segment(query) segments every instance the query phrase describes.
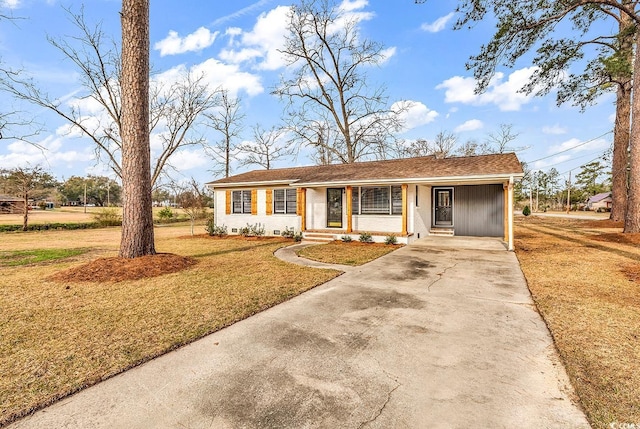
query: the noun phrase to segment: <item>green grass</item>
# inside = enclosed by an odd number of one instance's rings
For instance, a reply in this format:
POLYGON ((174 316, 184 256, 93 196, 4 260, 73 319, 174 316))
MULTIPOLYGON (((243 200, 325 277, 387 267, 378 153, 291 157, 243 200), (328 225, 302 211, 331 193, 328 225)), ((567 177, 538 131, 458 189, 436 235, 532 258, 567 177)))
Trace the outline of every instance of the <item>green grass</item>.
POLYGON ((281 238, 250 240, 237 237, 222 239, 202 235, 190 236, 190 225, 171 225, 155 229, 156 249, 162 253, 171 253, 195 259, 198 263, 184 270, 151 278, 117 281, 88 281, 80 282, 56 280, 51 277, 62 271, 87 270, 84 264, 100 257, 116 256, 120 235, 119 228, 70 231, 42 231, 2 235, 0 246, 3 263, 30 260, 27 266, 3 266, 0 281, 0 427, 35 410, 77 391, 291 298, 338 275, 338 271, 309 268, 283 262, 273 255, 274 251, 292 242, 281 238), (36 254, 58 257, 75 253, 79 256, 42 263, 33 263, 36 254))
POLYGON ((325 263, 355 266, 362 265, 378 258, 395 250, 402 246, 394 245, 387 245, 380 243, 370 243, 352 242, 346 243, 339 241, 335 241, 327 244, 305 247, 297 252, 298 256, 325 263))
POLYGON ((54 261, 76 256, 87 252, 87 249, 35 249, 32 250, 8 251, 0 252, 0 267, 12 267, 54 261))

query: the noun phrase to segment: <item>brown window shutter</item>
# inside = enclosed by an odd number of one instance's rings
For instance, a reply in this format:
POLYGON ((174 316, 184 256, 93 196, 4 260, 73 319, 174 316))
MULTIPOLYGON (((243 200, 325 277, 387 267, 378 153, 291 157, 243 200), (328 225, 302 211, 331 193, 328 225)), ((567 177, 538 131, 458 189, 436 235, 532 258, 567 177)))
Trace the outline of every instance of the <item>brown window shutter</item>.
POLYGON ((299 217, 302 213, 302 202, 303 204, 302 197, 302 188, 298 188, 296 191, 296 213, 299 217))
POLYGON ((272 215, 273 211, 273 190, 267 188, 266 193, 266 215, 272 215))
POLYGON ((232 191, 228 190, 226 192, 226 213, 227 215, 231 214, 232 197, 231 192, 232 191))
POLYGON ((253 215, 257 215, 257 190, 255 189, 253 190, 251 190, 251 214, 253 215))

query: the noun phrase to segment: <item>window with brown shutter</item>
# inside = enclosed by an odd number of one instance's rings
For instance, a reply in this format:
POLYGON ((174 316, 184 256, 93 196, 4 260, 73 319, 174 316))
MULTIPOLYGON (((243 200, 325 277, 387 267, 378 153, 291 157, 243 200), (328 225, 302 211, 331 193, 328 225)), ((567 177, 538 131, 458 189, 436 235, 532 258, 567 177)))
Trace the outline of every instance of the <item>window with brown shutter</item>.
POLYGON ((232 200, 231 196, 231 192, 232 191, 228 190, 226 192, 226 197, 225 206, 226 204, 225 212, 227 215, 231 214, 231 204, 232 200))

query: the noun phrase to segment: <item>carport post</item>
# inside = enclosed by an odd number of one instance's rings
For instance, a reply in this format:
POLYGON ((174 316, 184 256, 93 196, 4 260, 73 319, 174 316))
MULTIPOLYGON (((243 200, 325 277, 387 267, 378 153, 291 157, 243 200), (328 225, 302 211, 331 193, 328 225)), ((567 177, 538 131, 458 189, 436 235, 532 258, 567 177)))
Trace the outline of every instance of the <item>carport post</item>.
POLYGON ((508 191, 508 230, 509 234, 508 241, 508 250, 513 252, 514 248, 514 233, 513 229, 514 221, 514 209, 513 205, 514 201, 514 178, 512 175, 509 180, 508 191))

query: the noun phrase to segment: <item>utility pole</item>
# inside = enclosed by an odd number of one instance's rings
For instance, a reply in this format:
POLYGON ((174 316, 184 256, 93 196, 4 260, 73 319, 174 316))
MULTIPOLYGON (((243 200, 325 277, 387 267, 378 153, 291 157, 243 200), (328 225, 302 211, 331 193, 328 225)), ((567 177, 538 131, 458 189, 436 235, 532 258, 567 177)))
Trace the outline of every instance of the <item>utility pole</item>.
POLYGON ((87 209, 87 184, 85 179, 84 186, 84 212, 86 215, 87 209))
POLYGON ((568 215, 571 209, 570 200, 571 179, 571 169, 569 172, 569 176, 567 188, 567 213, 568 215))

